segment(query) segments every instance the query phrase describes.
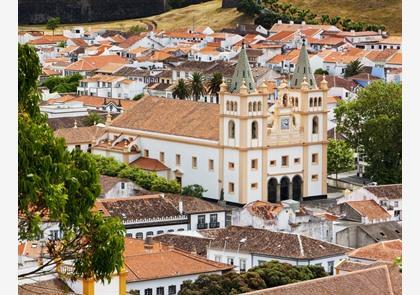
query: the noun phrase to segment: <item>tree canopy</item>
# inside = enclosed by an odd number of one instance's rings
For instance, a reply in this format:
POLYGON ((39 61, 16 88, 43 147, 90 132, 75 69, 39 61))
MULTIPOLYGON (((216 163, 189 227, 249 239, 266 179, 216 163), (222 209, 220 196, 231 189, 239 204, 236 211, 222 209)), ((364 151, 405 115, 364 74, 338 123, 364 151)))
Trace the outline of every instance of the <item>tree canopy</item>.
POLYGON ((336 140, 332 139, 328 141, 327 156, 327 169, 329 174, 332 173, 336 174, 336 180, 338 173, 343 172, 350 170, 354 168, 354 156, 353 158, 354 153, 353 151, 347 142, 343 140, 336 140))
POLYGON ((335 111, 335 115, 337 122, 337 132, 341 133, 353 149, 363 148, 365 156, 365 160, 368 164, 364 175, 381 184, 401 183, 402 179, 402 88, 401 84, 395 83, 387 83, 378 79, 367 86, 367 87, 358 92, 358 99, 349 102, 341 101, 335 111))
POLYGON ((54 35, 55 29, 59 26, 60 22, 61 22, 60 17, 54 17, 56 18, 52 18, 48 19, 46 26, 46 28, 53 31, 53 35, 54 35))
POLYGON ((350 77, 358 74, 362 72, 364 67, 361 62, 357 59, 351 62, 346 66, 344 76, 346 77, 350 77))
POLYGON ((54 76, 47 78, 41 85, 46 87, 52 92, 66 93, 71 92, 76 92, 79 84, 79 82, 83 77, 79 74, 75 74, 68 76, 64 77, 54 76))
POLYGON ((118 219, 110 218, 105 218, 101 215, 92 211, 93 204, 100 193, 99 176, 95 162, 91 155, 77 150, 69 153, 63 139, 54 137, 54 133, 47 124, 47 117, 40 112, 39 107, 40 98, 37 87, 37 79, 41 71, 37 55, 33 48, 26 45, 18 45, 19 98, 18 103, 18 206, 19 212, 18 235, 20 240, 29 240, 46 239, 49 260, 44 263, 35 270, 18 275, 24 277, 44 270, 49 266, 70 259, 74 261, 74 270, 71 274, 73 278, 83 277, 88 278, 93 277, 98 280, 109 280, 113 272, 120 270, 123 264, 124 235, 126 230, 118 219), (59 240, 43 237, 42 223, 45 219, 58 222, 62 236, 59 240))

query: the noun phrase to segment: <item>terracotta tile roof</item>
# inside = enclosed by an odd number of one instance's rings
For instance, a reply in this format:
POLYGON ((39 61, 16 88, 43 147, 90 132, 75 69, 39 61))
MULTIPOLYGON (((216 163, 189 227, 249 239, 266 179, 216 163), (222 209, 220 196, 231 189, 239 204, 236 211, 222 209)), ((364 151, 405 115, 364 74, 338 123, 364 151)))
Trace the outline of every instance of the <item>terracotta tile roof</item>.
MULTIPOLYGON (((39 242, 35 241, 27 241, 23 243, 20 243, 18 246, 18 255, 26 256, 27 257, 36 258, 40 257, 41 252, 41 248, 39 242)), ((47 249, 48 248, 44 247, 43 252, 45 254, 47 253, 47 249)))
POLYGON ((174 247, 190 253, 194 251, 201 256, 206 257, 207 253, 207 247, 209 246, 211 239, 202 237, 198 237, 183 235, 171 234, 167 233, 152 237, 154 240, 161 242, 168 245, 173 245, 174 247))
POLYGON ((347 204, 356 211, 363 217, 365 217, 371 221, 376 220, 386 220, 390 218, 391 217, 388 212, 373 200, 366 200, 362 201, 350 201, 344 202, 347 204))
POLYGON ((79 71, 91 71, 96 70, 104 66, 109 63, 112 63, 127 64, 128 62, 126 58, 123 58, 117 55, 103 55, 99 56, 89 56, 75 62, 65 68, 66 70, 79 71))
POLYGON ((270 28, 270 32, 289 31, 305 30, 312 29, 322 30, 327 31, 331 30, 334 26, 330 25, 311 25, 293 24, 281 23, 283 24, 276 23, 270 28))
POLYGON ((147 33, 141 33, 137 35, 134 35, 128 38, 124 41, 120 43, 119 42, 119 47, 124 48, 128 48, 130 47, 140 40, 147 36, 147 33))
POLYGON ((100 175, 100 179, 101 189, 102 194, 104 194, 110 191, 114 186, 120 182, 131 182, 131 180, 124 178, 107 176, 105 175, 100 175))
POLYGON ((307 39, 310 44, 312 44, 329 45, 336 46, 340 44, 344 44, 345 43, 344 38, 334 37, 327 37, 322 39, 312 38, 314 37, 310 37, 308 38, 307 39))
POLYGON ((351 37, 358 36, 356 37, 363 36, 375 36, 380 35, 380 33, 373 31, 358 31, 360 32, 352 31, 344 31, 336 34, 338 36, 351 37))
POLYGON ((211 247, 218 249, 228 249, 236 251, 240 247, 241 251, 278 257, 297 259, 311 259, 339 255, 343 255, 350 250, 344 247, 301 235, 283 232, 274 232, 267 230, 248 227, 231 226, 225 229, 207 230, 201 230, 200 232, 204 237, 213 238, 211 247))
POLYGON ((295 32, 293 31, 279 31, 279 32, 267 38, 267 40, 274 41, 290 41, 293 37, 295 32))
POLYGON ((364 190, 365 189, 374 195, 379 198, 394 199, 402 199, 402 184, 391 184, 387 185, 369 186, 364 187, 364 190))
POLYGON ((43 68, 42 71, 42 75, 50 76, 61 75, 61 73, 57 71, 47 68, 43 68))
POLYGON ((130 54, 140 54, 149 50, 150 50, 149 48, 139 47, 131 49, 127 52, 130 54))
POLYGON ((147 76, 149 75, 149 71, 133 67, 126 66, 122 68, 114 73, 114 75, 121 76, 132 77, 142 77, 147 76))
POLYGON ((346 51, 340 52, 332 52, 326 56, 324 56, 324 62, 335 63, 335 62, 348 63, 362 57, 367 55, 370 51, 365 51, 361 49, 355 48, 351 48, 346 51))
MULTIPOLYGON (((335 87, 340 87, 344 88, 349 91, 353 91, 356 86, 357 86, 356 83, 351 80, 345 79, 337 76, 327 75, 326 74, 325 79, 328 83, 328 87, 330 88, 335 87)), ((319 88, 320 87, 320 83, 323 79, 323 75, 315 75, 315 79, 317 84, 319 88)))
POLYGON ((59 51, 60 54, 70 53, 78 49, 80 47, 77 45, 70 45, 72 46, 68 46, 64 48, 59 51))
POLYGON ((387 60, 387 64, 391 64, 402 65, 402 53, 400 52, 398 52, 394 54, 391 58, 387 60))
POLYGON ((96 139, 105 133, 105 128, 101 127, 93 126, 88 127, 66 128, 61 129, 57 129, 54 133, 56 137, 60 137, 64 138, 67 144, 68 144, 91 143, 93 139, 96 139))
POLYGON ((136 160, 130 163, 130 166, 139 168, 143 170, 150 171, 163 171, 171 169, 169 168, 161 162, 159 160, 151 158, 143 157, 141 157, 136 160))
POLYGON ((173 206, 179 210, 179 204, 182 200, 183 206, 183 212, 190 214, 206 213, 215 212, 222 212, 227 210, 225 208, 214 203, 206 200, 188 196, 173 194, 164 194, 165 199, 170 202, 173 206))
POLYGON ((73 295, 77 294, 72 291, 61 279, 56 278, 50 280, 40 281, 35 283, 20 285, 18 287, 18 295, 34 295, 38 294, 53 295, 73 295))
POLYGON ((125 66, 126 63, 108 63, 98 69, 97 72, 105 73, 109 73, 112 74, 116 72, 124 66, 125 66))
POLYGON ((276 218, 283 208, 282 204, 278 204, 261 201, 256 201, 249 203, 243 207, 248 210, 250 214, 257 216, 265 220, 272 220, 276 218))
POLYGON ((266 63, 277 64, 283 61, 288 61, 297 60, 298 57, 300 52, 299 50, 295 49, 286 54, 280 54, 276 55, 268 61, 266 63))
POLYGON ((28 44, 35 45, 56 44, 62 41, 66 41, 68 38, 62 35, 43 35, 42 37, 32 40, 29 41, 28 44))
POLYGON ((114 41, 112 42, 119 44, 117 43, 121 43, 125 41, 127 39, 125 38, 121 35, 119 34, 117 34, 115 35, 111 37, 110 38, 114 41))
POLYGON ((86 47, 89 45, 81 38, 71 38, 68 40, 70 40, 78 46, 81 47, 86 47))
POLYGON ((112 127, 117 127, 141 130, 189 137, 206 139, 210 140, 217 141, 219 137, 219 106, 215 104, 211 104, 184 100, 175 100, 150 96, 146 96, 136 103, 131 109, 126 111, 112 122, 112 127))
POLYGON ((133 220, 152 219, 171 217, 177 217, 181 216, 180 212, 169 202, 168 202, 158 194, 154 195, 138 196, 122 198, 102 199, 98 199, 94 205, 98 208, 103 208, 103 213, 107 216, 119 217, 121 219, 125 221, 133 220))
POLYGON ((402 240, 398 239, 398 240, 383 241, 378 243, 373 244, 353 250, 346 254, 351 258, 357 258, 375 261, 387 261, 391 262, 397 257, 402 256, 402 240))
POLYGON ((204 39, 207 35, 199 33, 193 33, 174 31, 168 31, 164 33, 165 36, 171 38, 175 38, 190 39, 194 39, 192 38, 199 39, 204 39))
POLYGON ((284 295, 323 295, 327 294, 342 295, 393 295, 402 294, 397 290, 401 290, 399 286, 394 286, 390 276, 390 271, 386 265, 383 265, 375 267, 339 275, 329 276, 322 278, 305 281, 257 291, 246 293, 244 294, 255 295, 275 295, 279 294, 284 295))
POLYGON ((106 103, 112 102, 116 105, 122 104, 121 105, 124 110, 127 110, 133 107, 137 102, 132 100, 126 99, 119 99, 109 98, 94 96, 75 96, 67 95, 57 99, 48 101, 49 103, 60 102, 68 102, 77 101, 82 102, 86 106, 90 106, 98 108, 103 106, 106 99, 106 103))
POLYGON ((386 38, 385 38, 378 42, 380 44, 386 44, 401 45, 402 43, 402 36, 390 36, 386 38))
POLYGON ((349 272, 356 271, 369 268, 370 266, 370 264, 363 263, 359 262, 350 261, 349 259, 344 259, 346 260, 342 260, 338 265, 335 266, 336 270, 349 272))
POLYGON ((394 55, 397 51, 398 50, 392 49, 384 49, 386 50, 378 51, 372 51, 368 53, 365 57, 370 60, 374 62, 384 62, 386 61, 394 55))
POLYGON ((153 242, 153 249, 145 249, 145 241, 141 240, 126 238, 125 244, 124 263, 128 272, 127 277, 127 282, 131 282, 153 280, 161 278, 165 278, 199 274, 219 272, 231 270, 233 266, 208 260, 197 255, 193 255, 177 249, 171 249, 164 245, 160 245, 156 242, 153 242))

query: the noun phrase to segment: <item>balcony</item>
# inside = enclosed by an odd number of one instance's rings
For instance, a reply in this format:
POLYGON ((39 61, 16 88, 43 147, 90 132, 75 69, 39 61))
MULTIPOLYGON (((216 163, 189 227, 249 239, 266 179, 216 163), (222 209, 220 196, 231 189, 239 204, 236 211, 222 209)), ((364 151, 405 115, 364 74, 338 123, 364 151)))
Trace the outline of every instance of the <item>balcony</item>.
POLYGON ((220 222, 210 222, 209 227, 210 228, 220 228, 220 222))
POLYGON ((207 229, 208 227, 208 223, 197 223, 197 229, 207 229))

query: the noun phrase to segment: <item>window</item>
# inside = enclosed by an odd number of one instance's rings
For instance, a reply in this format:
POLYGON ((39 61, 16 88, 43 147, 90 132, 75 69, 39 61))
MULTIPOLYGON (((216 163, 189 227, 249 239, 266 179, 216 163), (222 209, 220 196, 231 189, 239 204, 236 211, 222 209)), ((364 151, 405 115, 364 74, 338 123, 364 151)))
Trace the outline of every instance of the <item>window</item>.
POLYGON ((312 164, 318 164, 318 153, 314 153, 313 155, 312 153, 312 164))
POLYGON ((160 152, 160 161, 163 163, 165 160, 165 153, 164 152, 160 152))
POLYGON ((133 234, 132 236, 132 233, 128 233, 127 232, 126 237, 131 238, 132 238, 133 234))
POLYGON ((228 257, 227 260, 227 264, 234 265, 234 258, 228 257))
POLYGON ((147 290, 146 288, 144 294, 147 295, 152 295, 153 294, 153 290, 151 288, 147 288, 147 290))
POLYGON ((251 169, 258 169, 258 160, 257 159, 253 159, 252 161, 251 159, 251 169))
POLYGON ((218 215, 216 214, 210 214, 210 222, 212 223, 216 223, 218 220, 218 215))
POLYGON ((276 166, 276 160, 270 160, 269 164, 270 162, 270 166, 276 166))
POLYGON ((313 107, 313 98, 310 98, 310 107, 313 107))
POLYGON ((176 165, 180 165, 181 163, 181 155, 177 154, 176 155, 176 165))
POLYGON ((251 127, 252 140, 253 139, 257 139, 258 137, 258 123, 255 121, 253 121, 251 127))
POLYGON ((158 230, 157 233, 157 235, 162 234, 165 232, 162 230, 158 230))
POLYGON ((313 180, 311 181, 318 181, 318 176, 319 175, 316 174, 312 175, 311 179, 313 180))
POLYGON ((318 97, 318 106, 322 106, 322 98, 320 97, 318 97))
POLYGON ((81 145, 75 145, 75 149, 78 150, 82 149, 81 148, 81 145))
POLYGON ((182 228, 180 228, 176 230, 179 231, 177 232, 184 231, 184 229, 182 228))
POLYGON ((121 189, 125 189, 125 182, 121 182, 121 189))
POLYGON ((168 293, 169 295, 173 295, 176 294, 176 285, 170 285, 168 288, 168 293))
POLYGON ((168 233, 173 232, 175 231, 173 229, 169 229, 168 232, 168 233))
POLYGON ((318 118, 316 115, 314 118, 313 116, 312 123, 312 134, 318 134, 318 118))
POLYGON ((262 103, 260 102, 258 102, 257 106, 258 104, 258 111, 261 111, 262 109, 262 103))
POLYGON ((192 157, 192 168, 197 168, 197 157, 192 157))
POLYGON ((209 170, 212 171, 214 170, 214 160, 210 159, 209 160, 209 170))
POLYGON ((248 111, 251 112, 252 112, 252 102, 249 102, 248 105, 248 111))
POLYGON ((234 169, 234 165, 235 166, 233 162, 229 162, 228 164, 228 168, 230 169, 234 169))
POLYGON ((398 201, 394 201, 394 207, 398 207, 399 203, 398 205, 398 201))
POLYGON ((205 222, 205 215, 198 215, 198 223, 200 224, 204 224, 205 222))
POLYGON ((145 157, 149 157, 149 150, 147 149, 144 150, 144 155, 145 157))
POLYGON ((236 138, 235 137, 235 123, 233 121, 229 121, 228 126, 228 137, 232 139, 236 138))
POLYGON ((282 102, 283 106, 287 107, 287 104, 288 98, 287 94, 284 94, 283 97, 282 102))
POLYGON ((245 272, 246 270, 246 259, 240 259, 240 263, 239 264, 240 268, 240 272, 245 272))
POLYGON ((288 156, 282 156, 282 166, 288 166, 288 156))
POLYGON ((92 144, 88 144, 88 147, 87 152, 90 153, 91 153, 91 150, 92 144))
POLYGON ((252 183, 251 185, 251 189, 257 189, 258 187, 258 183, 252 183))
POLYGON ((230 182, 228 185, 229 191, 229 193, 234 193, 234 183, 230 182))
POLYGON ((221 262, 221 256, 217 255, 215 257, 215 261, 217 262, 221 262))
POLYGON ((332 275, 334 271, 334 261, 328 261, 328 270, 327 270, 330 275, 332 275))
POLYGON ((152 231, 148 231, 146 234, 146 236, 153 236, 153 232, 152 231))

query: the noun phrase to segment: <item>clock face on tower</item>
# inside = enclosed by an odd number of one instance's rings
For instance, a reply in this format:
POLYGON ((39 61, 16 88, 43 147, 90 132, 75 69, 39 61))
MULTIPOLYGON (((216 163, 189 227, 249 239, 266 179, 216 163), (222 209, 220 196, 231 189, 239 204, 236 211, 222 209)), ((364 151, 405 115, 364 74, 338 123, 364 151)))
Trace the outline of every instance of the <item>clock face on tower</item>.
POLYGON ((282 118, 281 121, 281 129, 289 129, 289 118, 282 118))

